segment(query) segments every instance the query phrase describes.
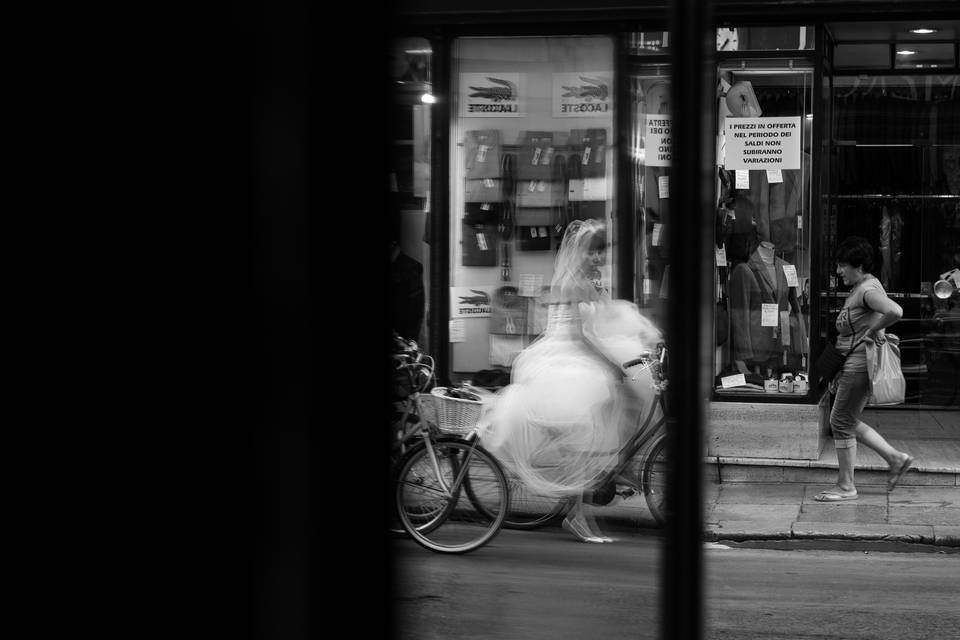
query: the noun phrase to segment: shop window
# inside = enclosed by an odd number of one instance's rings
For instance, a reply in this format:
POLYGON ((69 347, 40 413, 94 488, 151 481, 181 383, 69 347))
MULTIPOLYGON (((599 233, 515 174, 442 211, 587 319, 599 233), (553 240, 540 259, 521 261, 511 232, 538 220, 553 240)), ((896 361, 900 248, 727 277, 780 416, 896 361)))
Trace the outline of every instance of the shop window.
POLYGON ((717 28, 716 39, 717 51, 731 52, 736 51, 785 51, 814 49, 814 31, 812 26, 793 26, 786 26, 726 27, 717 28))
POLYGON ((955 406, 960 402, 960 289, 960 172, 960 75, 872 75, 834 77, 832 179, 823 255, 820 324, 831 338, 832 323, 848 292, 834 275, 836 267, 834 248, 845 236, 858 235, 868 239, 876 250, 874 271, 890 297, 903 307, 903 318, 887 330, 900 337, 901 364, 907 383, 906 405, 955 406))
POLYGON ((717 169, 715 354, 716 393, 721 398, 774 395, 778 398, 803 398, 808 391, 810 238, 809 229, 810 212, 813 73, 811 64, 801 59, 727 61, 718 66, 717 105, 718 112, 717 169))
POLYGON ((486 38, 457 38, 453 47, 451 125, 450 224, 450 330, 452 373, 461 379, 474 377, 477 372, 507 374, 517 354, 545 330, 546 310, 544 294, 549 290, 555 256, 567 224, 576 219, 593 218, 607 222, 608 252, 601 279, 616 298, 620 292, 611 267, 617 260, 617 241, 611 221, 615 193, 614 40, 609 37, 530 37, 486 38))
POLYGON ((432 47, 426 38, 411 37, 393 40, 391 51, 392 99, 389 124, 390 146, 389 188, 391 193, 390 211, 384 212, 391 242, 391 310, 393 329, 404 337, 426 345, 429 339, 428 326, 429 300, 426 294, 430 285, 430 248, 427 242, 427 219, 430 209, 430 164, 431 150, 430 121, 432 98, 432 47))

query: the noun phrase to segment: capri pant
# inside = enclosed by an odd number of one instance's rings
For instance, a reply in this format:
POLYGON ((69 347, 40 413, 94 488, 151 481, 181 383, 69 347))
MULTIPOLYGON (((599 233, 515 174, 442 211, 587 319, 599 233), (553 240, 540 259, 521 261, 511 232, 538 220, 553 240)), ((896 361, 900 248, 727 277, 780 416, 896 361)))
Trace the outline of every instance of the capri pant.
POLYGON ((871 393, 869 374, 865 371, 842 371, 838 377, 836 393, 832 410, 830 416, 830 424, 836 448, 848 448, 853 446, 856 441, 855 430, 871 393))

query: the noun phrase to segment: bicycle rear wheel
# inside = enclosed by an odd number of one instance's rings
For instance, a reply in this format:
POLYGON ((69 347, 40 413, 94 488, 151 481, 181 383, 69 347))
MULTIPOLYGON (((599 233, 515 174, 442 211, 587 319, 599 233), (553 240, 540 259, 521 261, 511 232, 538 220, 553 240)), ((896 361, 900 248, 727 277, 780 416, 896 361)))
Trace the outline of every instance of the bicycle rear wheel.
POLYGON ((461 439, 442 438, 434 442, 432 448, 436 455, 440 473, 438 477, 426 446, 413 451, 402 465, 397 478, 396 497, 397 514, 408 534, 421 546, 440 553, 464 553, 477 549, 490 541, 499 532, 508 509, 509 497, 506 479, 497 461, 481 447, 461 439), (461 485, 455 486, 456 479, 461 476, 463 470, 461 485))
POLYGON ((651 446, 647 455, 644 460, 641 482, 644 495, 647 505, 658 524, 664 527, 667 516, 666 491, 667 470, 666 449, 666 436, 660 436, 651 446))
MULTIPOLYGON (((552 496, 541 495, 532 490, 515 474, 504 468, 504 473, 507 480, 509 496, 509 510, 504 520, 503 526, 510 529, 531 530, 544 526, 566 512, 571 503, 569 499, 552 496)), ((483 508, 482 502, 476 501, 471 493, 471 485, 465 485, 468 495, 479 510, 483 508)))

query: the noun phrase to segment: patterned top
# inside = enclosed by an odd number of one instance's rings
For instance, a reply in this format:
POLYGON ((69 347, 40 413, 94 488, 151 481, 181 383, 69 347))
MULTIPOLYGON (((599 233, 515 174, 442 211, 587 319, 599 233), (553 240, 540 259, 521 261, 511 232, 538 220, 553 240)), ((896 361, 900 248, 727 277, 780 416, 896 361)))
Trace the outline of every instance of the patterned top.
MULTIPOLYGON (((855 286, 846 299, 844 305, 837 318, 836 323, 838 334, 836 348, 845 354, 856 340, 860 340, 874 321, 878 312, 868 309, 864 301, 864 294, 871 289, 876 289, 886 294, 881 284, 877 278, 871 275, 867 275, 855 286)), ((866 344, 860 344, 847 359, 844 367, 844 371, 866 371, 866 344)))

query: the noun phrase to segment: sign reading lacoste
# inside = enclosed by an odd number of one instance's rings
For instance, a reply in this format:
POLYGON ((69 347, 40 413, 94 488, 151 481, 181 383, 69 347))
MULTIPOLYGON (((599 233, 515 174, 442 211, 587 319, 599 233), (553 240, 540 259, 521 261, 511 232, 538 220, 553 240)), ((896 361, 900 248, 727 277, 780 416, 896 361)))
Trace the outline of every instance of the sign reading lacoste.
POLYGON ((476 286, 450 287, 451 318, 467 318, 490 317, 492 310, 492 302, 493 292, 496 287, 483 285, 476 286))
POLYGON ((612 114, 612 101, 613 73, 608 71, 598 71, 594 72, 570 72, 553 74, 553 117, 604 117, 612 114))
POLYGON ((519 117, 526 115, 521 111, 520 92, 520 73, 498 73, 491 72, 487 73, 460 73, 459 110, 460 117, 519 117))

